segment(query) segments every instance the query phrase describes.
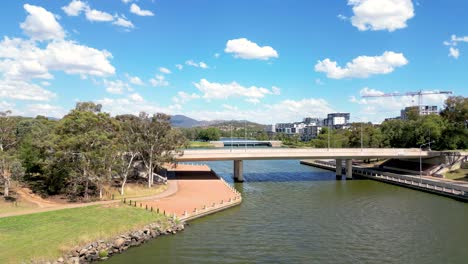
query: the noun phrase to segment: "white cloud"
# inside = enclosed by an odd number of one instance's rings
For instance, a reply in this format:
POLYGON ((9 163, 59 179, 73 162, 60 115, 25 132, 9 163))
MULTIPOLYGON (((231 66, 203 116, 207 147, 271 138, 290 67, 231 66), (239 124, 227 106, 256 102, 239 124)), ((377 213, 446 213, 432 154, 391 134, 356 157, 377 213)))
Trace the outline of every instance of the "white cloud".
POLYGON ((18 80, 0 80, 0 98, 13 99, 20 100, 43 101, 47 101, 55 97, 56 95, 49 91, 44 89, 38 85, 18 80))
POLYGON ((227 110, 230 111, 238 111, 238 107, 229 105, 227 104, 223 104, 222 107, 227 110))
POLYGON ((443 44, 447 46, 449 46, 449 57, 452 57, 456 59, 460 56, 460 49, 455 47, 460 43, 464 43, 468 42, 468 36, 458 37, 456 35, 452 35, 450 41, 444 41, 443 44))
POLYGON ((45 55, 43 59, 48 68, 55 70, 61 70, 68 74, 92 75, 97 76, 106 76, 115 74, 115 68, 110 63, 108 59, 113 57, 107 50, 101 50, 78 44, 72 41, 61 41, 59 42, 51 42, 47 47, 45 51, 45 55))
POLYGON ((411 0, 348 0, 348 5, 351 5, 354 14, 351 18, 351 23, 361 31, 370 30, 387 30, 391 32, 403 28, 407 26, 406 22, 414 16, 414 8, 411 0))
POLYGON ((278 58, 278 54, 276 50, 269 46, 265 46, 261 47, 255 43, 245 38, 241 38, 237 39, 228 40, 224 51, 227 53, 233 53, 234 57, 238 58, 247 59, 252 59, 267 60, 271 58, 278 58))
POLYGON ((338 13, 337 18, 343 21, 347 20, 348 18, 345 16, 341 14, 339 14, 338 13))
POLYGON ((326 100, 318 98, 307 98, 300 100, 284 100, 275 104, 262 105, 262 104, 257 107, 246 110, 237 109, 228 105, 222 105, 223 109, 216 111, 193 110, 188 112, 184 112, 183 114, 199 120, 218 120, 216 119, 230 120, 235 119, 240 120, 245 119, 251 121, 257 122, 262 124, 280 122, 290 122, 299 118, 299 116, 312 116, 321 117, 326 116, 327 113, 334 112, 334 110, 326 100))
POLYGON ((170 114, 173 112, 173 108, 167 107, 160 107, 157 103, 144 100, 137 103, 130 98, 119 98, 117 99, 106 98, 95 101, 98 103, 103 105, 103 111, 111 113, 112 115, 127 114, 132 114, 137 115, 143 111, 149 114, 160 113, 165 113, 170 114))
POLYGON ((183 65, 179 64, 177 64, 175 65, 178 70, 182 70, 183 69, 183 65))
POLYGON ((41 84, 43 86, 50 86, 51 84, 51 83, 46 81, 42 81, 41 84))
POLYGON ((397 53, 390 51, 386 51, 380 56, 360 56, 355 58, 350 62, 348 62, 344 68, 337 66, 337 62, 326 59, 318 62, 315 66, 315 72, 322 72, 326 73, 328 78, 338 79, 347 78, 366 78, 372 75, 379 74, 387 74, 393 72, 395 68, 406 65, 408 61, 402 53, 397 53))
POLYGON ((145 85, 145 83, 137 76, 132 76, 128 74, 125 74, 125 75, 131 84, 138 85, 145 85))
POLYGON ((77 16, 82 12, 88 9, 90 9, 89 8, 88 4, 82 1, 78 0, 72 0, 67 6, 63 6, 62 9, 68 16, 77 16))
POLYGON ((0 73, 3 72, 4 77, 9 79, 24 80, 37 78, 46 79, 52 79, 53 75, 48 71, 52 70, 63 71, 69 74, 103 76, 115 74, 115 69, 110 63, 108 59, 112 57, 110 53, 102 49, 102 51, 73 42, 64 40, 49 42, 44 50, 38 47, 35 42, 19 39, 12 39, 5 37, 0 43, 0 73))
POLYGON ((209 68, 207 64, 203 62, 198 62, 198 63, 192 60, 188 60, 184 63, 189 66, 197 67, 205 69, 209 68))
POLYGON ((144 101, 143 97, 139 94, 138 93, 134 93, 130 95, 129 94, 129 98, 134 101, 137 102, 142 102, 144 101))
POLYGON ((148 10, 142 10, 137 4, 133 3, 132 4, 130 8, 130 12, 135 14, 139 16, 154 16, 154 13, 148 10))
POLYGON ((34 40, 44 41, 45 40, 54 40, 63 39, 65 36, 65 32, 57 21, 55 17, 52 13, 41 7, 27 4, 26 3, 23 7, 29 14, 24 22, 20 24, 20 28, 23 29, 24 33, 30 37, 34 40))
POLYGON ((123 27, 129 29, 133 29, 135 27, 133 23, 124 16, 117 16, 113 23, 112 24, 123 27))
POLYGON ((169 82, 166 80, 164 75, 156 75, 155 77, 149 80, 152 86, 157 87, 162 87, 169 86, 169 82))
POLYGON ((104 80, 104 86, 106 87, 106 91, 112 94, 122 94, 126 91, 131 91, 133 90, 129 84, 120 80, 108 81, 110 80, 104 80))
POLYGON ((457 59, 458 59, 458 58, 460 55, 459 49, 454 47, 450 47, 449 50, 449 56, 454 58, 457 59))
POLYGON ((161 73, 166 74, 171 74, 171 71, 168 69, 164 67, 160 67, 159 70, 161 73))
POLYGON ((86 19, 90 21, 105 22, 109 22, 114 20, 114 17, 110 14, 106 12, 93 9, 90 9, 85 12, 86 19))
MULTIPOLYGON (((418 104, 418 100, 417 96, 404 96, 384 97, 356 98, 355 96, 351 96, 348 101, 361 105, 361 109, 359 115, 360 116, 367 120, 378 123, 382 122, 385 118, 399 116, 402 109, 409 106, 414 106, 418 104)), ((448 96, 444 94, 430 94, 428 95, 423 95, 423 105, 436 105, 440 107, 448 96)), ((360 96, 369 95, 381 95, 385 93, 382 91, 365 87, 359 91, 360 96)), ((424 91, 427 92, 436 92, 437 90, 424 91)))
POLYGON ((5 101, 0 101, 0 112, 8 110, 12 111, 12 109, 13 109, 15 105, 12 103, 5 101))
POLYGON ((127 4, 133 1, 134 0, 122 0, 123 3, 127 4))
POLYGON ((194 93, 190 94, 183 91, 179 91, 176 96, 173 97, 172 100, 175 103, 180 104, 184 104, 190 101, 195 99, 199 99, 200 97, 199 95, 194 93))
POLYGON ((205 79, 201 79, 198 83, 194 83, 194 86, 203 93, 203 98, 208 99, 226 99, 230 97, 245 97, 250 102, 258 103, 260 99, 268 95, 278 95, 280 92, 279 88, 273 86, 271 90, 266 88, 253 86, 245 87, 241 85, 236 82, 226 83, 212 83, 205 79))
POLYGON ((59 118, 63 117, 66 113, 66 112, 62 107, 48 104, 28 104, 25 111, 21 113, 22 115, 26 116, 30 116, 34 117, 38 115, 42 115, 42 116, 59 118))

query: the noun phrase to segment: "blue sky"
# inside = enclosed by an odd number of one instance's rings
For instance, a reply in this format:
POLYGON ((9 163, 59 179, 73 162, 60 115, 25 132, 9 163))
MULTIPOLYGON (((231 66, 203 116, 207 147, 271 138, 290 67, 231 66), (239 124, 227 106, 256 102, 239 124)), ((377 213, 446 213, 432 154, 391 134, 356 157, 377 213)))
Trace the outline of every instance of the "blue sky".
MULTIPOLYGON (((2 1, 0 12, 0 111, 10 109, 16 114, 34 116, 38 114, 57 117, 63 116, 79 101, 93 101, 103 104, 104 111, 114 114, 146 112, 165 112, 171 114, 183 114, 198 119, 247 119, 263 123, 294 121, 306 116, 323 117, 330 112, 350 112, 353 119, 380 122, 385 118, 398 115, 402 107, 417 103, 417 98, 405 97, 363 99, 361 95, 398 92, 451 90, 457 95, 467 96, 468 26, 468 2, 463 0, 429 1, 394 0, 264 1, 166 0, 48 1, 30 0, 26 1, 2 1)), ((445 95, 426 95, 423 103, 442 105, 445 95)))

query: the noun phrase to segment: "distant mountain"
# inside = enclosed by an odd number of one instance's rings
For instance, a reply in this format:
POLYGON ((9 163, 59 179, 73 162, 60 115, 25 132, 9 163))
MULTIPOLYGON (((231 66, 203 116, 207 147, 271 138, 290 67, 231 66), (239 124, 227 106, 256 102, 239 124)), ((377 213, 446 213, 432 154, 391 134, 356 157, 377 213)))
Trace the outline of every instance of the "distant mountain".
POLYGON ((188 128, 193 127, 200 126, 201 121, 199 121, 183 115, 174 115, 172 116, 171 117, 171 122, 172 126, 177 127, 188 128))
MULTIPOLYGON (((214 120, 208 121, 204 120, 200 121, 183 115, 175 115, 171 116, 171 126, 184 128, 199 127, 207 127, 211 126, 220 128, 222 130, 232 125, 234 127, 244 127, 244 120, 239 121, 233 120, 235 121, 223 120, 214 120)), ((254 127, 263 128, 264 125, 259 124, 248 121, 245 121, 248 127, 254 127)))

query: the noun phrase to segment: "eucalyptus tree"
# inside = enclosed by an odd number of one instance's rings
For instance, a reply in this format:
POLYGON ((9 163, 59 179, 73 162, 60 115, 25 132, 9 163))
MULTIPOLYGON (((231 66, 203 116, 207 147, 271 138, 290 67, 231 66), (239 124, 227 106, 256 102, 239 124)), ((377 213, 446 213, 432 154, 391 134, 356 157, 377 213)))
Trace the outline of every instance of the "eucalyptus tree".
POLYGON ((16 149, 18 141, 16 130, 17 122, 14 118, 10 116, 11 111, 7 111, 3 112, 0 112, 0 180, 4 186, 4 190, 3 194, 5 197, 9 196, 9 191, 12 178, 13 179, 18 179, 24 172, 21 165, 16 156, 16 149))
POLYGON ((101 113, 99 105, 88 102, 84 108, 82 104, 77 104, 77 107, 64 117, 60 122, 56 129, 57 139, 56 144, 57 154, 69 162, 72 168, 69 179, 71 186, 71 194, 76 196, 83 188, 84 197, 87 201, 89 198, 90 183, 96 185, 99 189, 100 198, 102 195, 102 190, 103 186, 109 179, 109 161, 114 150, 113 144, 115 143, 116 135, 116 131, 118 131, 118 123, 106 113, 101 113))
POLYGON ((133 131, 138 138, 135 142, 140 157, 147 171, 148 181, 148 187, 152 186, 154 182, 154 172, 157 168, 161 168, 164 163, 172 163, 175 159, 175 155, 182 153, 182 147, 186 145, 186 140, 181 133, 180 130, 172 129, 170 122, 170 116, 162 113, 158 113, 151 116, 144 112, 141 112, 138 117, 139 121, 132 123, 134 126, 133 131))

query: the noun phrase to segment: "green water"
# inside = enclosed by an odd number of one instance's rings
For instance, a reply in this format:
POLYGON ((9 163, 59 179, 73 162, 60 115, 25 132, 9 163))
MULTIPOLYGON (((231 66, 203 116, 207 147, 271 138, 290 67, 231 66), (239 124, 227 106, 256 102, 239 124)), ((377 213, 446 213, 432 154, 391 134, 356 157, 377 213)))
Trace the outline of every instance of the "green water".
MULTIPOLYGON (((244 161, 246 183, 234 185, 243 195, 242 205, 189 223, 185 231, 176 235, 158 238, 146 244, 111 258, 107 263, 468 263, 468 250, 465 244, 468 240, 468 204, 443 197, 368 180, 336 181, 334 173, 302 165, 297 161, 244 161)), ((231 182, 232 162, 214 162, 208 164, 220 175, 231 182)))

